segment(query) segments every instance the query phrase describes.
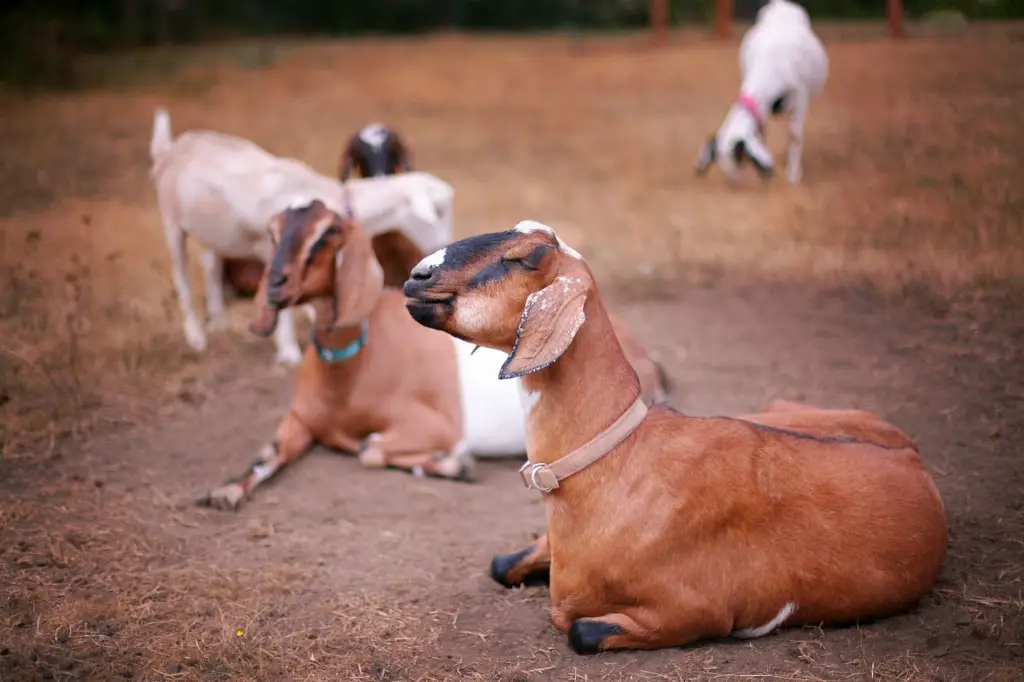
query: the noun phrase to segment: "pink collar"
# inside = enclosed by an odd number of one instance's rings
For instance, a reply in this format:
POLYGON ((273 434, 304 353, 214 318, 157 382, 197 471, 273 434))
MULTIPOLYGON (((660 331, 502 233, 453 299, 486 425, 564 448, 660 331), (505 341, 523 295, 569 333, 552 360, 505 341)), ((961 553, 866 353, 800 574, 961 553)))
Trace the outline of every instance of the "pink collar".
POLYGON ((764 126, 764 121, 756 101, 752 96, 747 93, 741 91, 738 98, 737 102, 749 112, 756 122, 759 132, 763 132, 764 126))

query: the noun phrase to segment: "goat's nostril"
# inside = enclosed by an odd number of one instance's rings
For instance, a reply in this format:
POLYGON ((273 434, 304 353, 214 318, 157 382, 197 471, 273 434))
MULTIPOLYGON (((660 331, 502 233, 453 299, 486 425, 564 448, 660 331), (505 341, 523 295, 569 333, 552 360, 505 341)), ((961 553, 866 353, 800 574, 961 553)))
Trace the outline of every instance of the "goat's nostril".
POLYGON ((287 277, 285 274, 277 272, 269 272, 268 275, 268 283, 271 286, 276 288, 285 285, 287 282, 287 277))
POLYGON ((411 279, 422 282, 427 281, 431 279, 435 271, 434 269, 426 268, 421 269, 419 268, 415 268, 410 272, 411 279))

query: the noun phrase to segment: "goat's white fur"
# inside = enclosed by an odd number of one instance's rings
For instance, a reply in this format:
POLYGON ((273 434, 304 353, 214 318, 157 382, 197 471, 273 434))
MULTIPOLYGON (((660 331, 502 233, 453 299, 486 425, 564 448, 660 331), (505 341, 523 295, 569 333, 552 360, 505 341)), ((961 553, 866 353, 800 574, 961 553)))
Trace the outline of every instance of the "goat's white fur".
MULTIPOLYGON (((187 131, 174 139, 168 112, 157 108, 150 146, 152 165, 149 173, 156 187, 159 208, 172 262, 172 278, 182 315, 187 343, 197 352, 206 349, 206 332, 193 308, 186 270, 185 236, 193 236, 204 246, 203 261, 207 311, 212 327, 224 325, 222 277, 223 258, 255 258, 268 263, 273 251, 267 228, 271 216, 290 206, 307 205, 316 198, 338 214, 347 214, 345 189, 339 180, 321 174, 297 159, 276 156, 246 139, 207 130, 187 131)), ((388 176, 347 181, 354 214, 371 236, 398 229, 426 254, 452 241, 453 187, 440 179, 424 172, 410 172, 388 176)), ((296 365, 302 357, 295 333, 291 308, 281 311, 275 337, 276 361, 296 365)))
POLYGON ((458 361, 463 430, 463 443, 476 458, 523 456, 526 452, 526 443, 524 407, 520 398, 520 380, 504 381, 497 379, 501 368, 507 358, 507 353, 490 348, 478 347, 474 353, 474 345, 452 337, 458 361))
POLYGON ((732 637, 739 639, 753 639, 762 637, 769 634, 781 626, 796 610, 797 606, 795 602, 786 602, 774 618, 762 626, 734 630, 731 634, 732 637))
POLYGON ((372 123, 365 126, 359 131, 358 136, 365 143, 376 149, 380 148, 384 143, 388 134, 387 128, 382 123, 372 123))
MULTIPOLYGON (((824 89, 829 73, 829 59, 822 43, 813 31, 807 11, 801 6, 788 0, 770 0, 757 13, 755 24, 745 33, 740 46, 741 92, 751 96, 756 103, 763 120, 770 115, 772 103, 785 93, 787 111, 789 115, 789 139, 787 161, 787 180, 797 183, 802 177, 803 133, 810 101, 824 89)), ((767 166, 773 166, 772 156, 758 135, 758 123, 747 109, 737 102, 732 105, 716 134, 715 160, 730 179, 738 179, 738 171, 731 152, 738 141, 743 139, 749 152, 767 166)))

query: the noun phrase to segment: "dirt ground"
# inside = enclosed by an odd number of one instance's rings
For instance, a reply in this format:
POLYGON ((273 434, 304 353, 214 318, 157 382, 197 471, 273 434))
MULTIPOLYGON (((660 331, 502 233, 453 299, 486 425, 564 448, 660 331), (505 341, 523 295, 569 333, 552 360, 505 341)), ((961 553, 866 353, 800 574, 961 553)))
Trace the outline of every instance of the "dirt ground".
MULTIPOLYGON (((690 169, 700 143, 719 123, 737 86, 736 43, 716 43, 683 33, 666 50, 644 50, 635 37, 590 39, 584 46, 564 38, 456 38, 210 49, 175 71, 181 56, 140 55, 131 66, 92 65, 105 85, 72 95, 0 96, 0 244, 0 680, 489 680, 1024 680, 1024 345, 1024 222, 1024 71, 1024 27, 1009 25, 891 44, 874 36, 822 30, 832 58, 832 81, 809 115, 803 184, 727 189, 718 173, 697 180, 690 169), (246 334, 249 302, 231 303, 232 329, 214 335, 201 357, 186 351, 147 168, 152 109, 168 105, 175 130, 207 127, 238 134, 332 174, 344 137, 367 120, 384 119, 408 135, 420 165, 455 185, 457 235, 504 229, 525 217, 548 221, 591 262, 612 308, 631 324, 674 379, 673 405, 691 415, 754 411, 775 397, 876 410, 914 436, 943 495, 951 530, 948 561, 935 591, 906 615, 845 629, 795 628, 752 642, 707 642, 681 649, 576 657, 546 618, 547 588, 501 589, 486 575, 491 555, 518 548, 543 529, 542 503, 518 482, 516 461, 483 463, 476 484, 417 479, 401 473, 364 471, 354 459, 316 449, 232 514, 196 508, 192 497, 245 465, 273 431, 290 394, 290 371, 271 366, 272 344, 246 334)), ((772 122, 768 142, 781 154, 785 126, 772 122)))

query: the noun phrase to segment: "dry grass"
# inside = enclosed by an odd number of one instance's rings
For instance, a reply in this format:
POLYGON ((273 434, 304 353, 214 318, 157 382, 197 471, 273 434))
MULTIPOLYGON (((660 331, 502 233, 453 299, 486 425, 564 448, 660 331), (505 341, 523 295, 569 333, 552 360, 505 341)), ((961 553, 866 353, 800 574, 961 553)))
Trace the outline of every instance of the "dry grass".
MULTIPOLYGON (((299 157, 331 174, 344 137, 367 120, 384 119, 408 135, 420 166, 452 182, 458 191, 456 231, 461 235, 504 228, 528 216, 551 223, 586 256, 610 290, 670 297, 682 281, 770 277, 870 285, 885 292, 949 302, 980 286, 1016 291, 1024 268, 1024 79, 1021 28, 1009 24, 892 44, 846 26, 826 31, 833 73, 824 97, 812 105, 805 154, 805 184, 728 189, 717 174, 699 181, 690 171, 698 146, 720 121, 737 85, 736 43, 719 44, 687 34, 666 50, 640 50, 634 37, 596 39, 583 50, 564 37, 472 39, 451 36, 420 40, 290 45, 274 49, 272 65, 209 51, 177 71, 155 57, 140 58, 142 86, 99 89, 75 95, 0 96, 0 217, 0 461, 49 468, 61 441, 95 425, 142 422, 152 406, 198 393, 219 371, 186 351, 170 281, 168 260, 147 175, 147 151, 153 107, 169 106, 176 131, 205 126, 250 138, 275 153, 299 157)), ((315 568, 280 565, 276 571, 205 571, 178 559, 172 533, 122 535, 109 530, 140 510, 85 480, 32 492, 17 505, 0 507, 0 600, 11 613, 37 612, 36 621, 0 620, 0 650, 27 679, 101 679, 100 673, 150 679, 384 680, 431 679, 544 680, 555 654, 538 648, 533 666, 478 666, 436 654, 437 633, 451 616, 451 605, 336 594, 318 586, 315 568), (315 602, 330 618, 308 621, 302 604, 315 602)), ((708 679, 946 679, 932 662, 906 654, 838 660, 813 642, 796 644, 788 669, 737 676, 714 655, 689 651, 679 672, 617 672, 611 662, 603 679, 689 679, 698 670, 708 679)), ((212 336, 210 354, 219 360, 243 347, 246 362, 270 362, 271 348, 242 332, 246 306, 232 308, 233 332, 212 336)), ((1021 600, 994 603, 963 594, 955 597, 981 626, 997 628, 1000 612, 1020 622, 1021 600)), ((186 523, 180 509, 165 504, 155 525, 186 523)), ((768 142, 781 154, 785 126, 771 123, 768 142)), ((992 680, 1021 679, 1009 668, 988 668, 992 680)))
MULTIPOLYGON (((294 45, 277 50, 271 69, 237 67, 239 47, 203 55, 157 85, 131 92, 97 91, 76 96, 4 97, 0 137, 7 152, 0 196, 3 296, 0 312, 3 392, 36 413, 47 391, 73 397, 76 408, 88 403, 96 377, 168 371, 184 360, 166 254, 146 172, 148 135, 154 105, 169 105, 176 130, 207 126, 251 138, 276 153, 297 156, 330 174, 344 135, 368 119, 383 118, 409 134, 420 164, 458 187, 458 233, 492 230, 531 216, 553 223, 588 256, 603 278, 649 293, 663 290, 676 280, 749 271, 866 281, 891 293, 922 290, 946 299, 977 283, 1017 278, 1024 269, 1024 175, 1019 156, 1024 128, 1024 76, 1015 67, 1024 50, 1012 24, 1001 33, 990 28, 958 37, 923 39, 896 45, 879 40, 830 41, 833 74, 824 97, 813 106, 807 134, 806 185, 791 188, 782 181, 730 192, 718 176, 698 181, 689 170, 700 141, 718 124, 737 84, 736 48, 687 35, 666 51, 639 50, 635 38, 604 39, 581 52, 563 37, 482 40, 452 37, 400 42, 294 45), (36 384, 31 397, 18 389, 36 384)), ((782 151, 784 124, 772 123, 768 133, 774 149, 782 151)), ((146 82, 153 82, 152 58, 137 62, 146 82)))

